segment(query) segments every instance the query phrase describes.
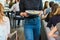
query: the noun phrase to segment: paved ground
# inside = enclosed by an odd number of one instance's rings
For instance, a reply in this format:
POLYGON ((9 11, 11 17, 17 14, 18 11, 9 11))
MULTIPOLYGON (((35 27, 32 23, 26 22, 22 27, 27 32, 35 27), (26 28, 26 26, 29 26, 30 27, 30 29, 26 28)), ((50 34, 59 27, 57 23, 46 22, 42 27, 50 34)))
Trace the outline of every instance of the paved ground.
POLYGON ((18 38, 20 40, 24 40, 24 33, 23 29, 24 31, 23 27, 19 27, 21 28, 13 29, 15 28, 11 29, 11 32, 15 31, 16 30, 17 30, 18 38))

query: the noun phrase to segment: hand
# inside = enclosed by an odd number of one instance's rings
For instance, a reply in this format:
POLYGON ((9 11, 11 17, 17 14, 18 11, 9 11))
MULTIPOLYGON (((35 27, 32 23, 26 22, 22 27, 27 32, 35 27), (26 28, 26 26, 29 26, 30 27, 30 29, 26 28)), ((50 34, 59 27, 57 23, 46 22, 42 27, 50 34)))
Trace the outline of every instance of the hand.
POLYGON ((30 16, 25 12, 24 11, 24 16, 26 17, 30 16))
POLYGON ((42 9, 39 14, 40 17, 43 13, 42 9))
POLYGON ((24 12, 21 12, 20 14, 23 18, 24 16, 24 12))
POLYGON ((20 15, 24 17, 28 17, 29 15, 25 12, 21 12, 20 15))

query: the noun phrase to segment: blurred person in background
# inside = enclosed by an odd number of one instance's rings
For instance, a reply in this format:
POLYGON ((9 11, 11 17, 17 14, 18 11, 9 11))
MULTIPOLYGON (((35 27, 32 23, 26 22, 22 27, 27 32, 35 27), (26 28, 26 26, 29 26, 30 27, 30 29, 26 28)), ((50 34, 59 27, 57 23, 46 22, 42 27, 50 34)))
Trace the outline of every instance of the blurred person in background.
POLYGON ((8 4, 8 0, 6 0, 7 5, 8 4))
POLYGON ((47 9, 48 7, 49 9, 49 2, 47 1, 45 1, 44 5, 44 9, 43 10, 47 9))
POLYGON ((44 16, 43 16, 43 19, 45 19, 46 22, 48 22, 48 20, 47 20, 48 18, 47 17, 48 17, 51 11, 51 9, 53 5, 55 3, 52 1, 51 2, 45 1, 44 9, 43 10, 44 10, 44 16), (47 18, 47 19, 46 18, 47 18))
POLYGON ((49 23, 48 21, 47 28, 48 26, 51 30, 52 25, 54 26, 60 21, 56 21, 59 20, 59 15, 55 15, 56 12, 59 13, 56 11, 59 5, 55 3, 52 8, 52 11, 49 16, 50 18, 49 19, 49 23), (57 17, 57 18, 54 17, 58 16, 57 17))
MULTIPOLYGON (((10 10, 11 11, 16 12, 16 15, 19 16, 20 14, 19 13, 20 9, 19 8, 19 4, 20 0, 14 0, 16 1, 15 5, 14 3, 10 10)), ((19 28, 20 19, 18 19, 18 23, 17 25, 19 28)))
POLYGON ((5 3, 5 7, 9 8, 9 3, 8 2, 10 1, 6 0, 5 3))
POLYGON ((52 0, 51 2, 45 1, 44 10, 43 8, 44 13, 42 15, 43 22, 45 27, 47 26, 49 20, 49 16, 52 10, 51 10, 54 3, 52 0))
POLYGON ((18 1, 16 0, 13 2, 16 3, 18 1))
POLYGON ((49 2, 47 1, 45 1, 44 6, 44 10, 43 8, 44 13, 42 14, 45 16, 42 16, 42 19, 46 18, 46 17, 49 12, 49 2), (47 12, 47 10, 48 10, 48 11, 47 12))
POLYGON ((49 3, 49 7, 46 11, 45 9, 45 15, 46 13, 45 18, 45 20, 48 24, 49 18, 49 16, 52 10, 52 8, 54 4, 54 2, 52 1, 50 2, 49 3))
POLYGON ((19 4, 20 0, 16 0, 16 3, 12 5, 11 9, 9 10, 15 12, 17 11, 20 11, 19 6, 19 4))
POLYGON ((50 25, 53 25, 53 27, 49 33, 48 32, 49 37, 53 37, 57 39, 55 40, 60 40, 60 7, 59 7, 56 9, 55 10, 51 19, 50 18, 50 22, 49 25, 51 29, 52 26, 50 25), (58 34, 54 34, 58 31, 59 34, 57 35, 58 34))
POLYGON ((54 4, 54 2, 52 0, 50 3, 49 1, 49 6, 52 11, 52 8, 54 4))
POLYGON ((5 16, 4 12, 4 8, 2 4, 0 2, 0 40, 7 40, 8 37, 10 33, 10 23, 9 18, 5 16))
POLYGON ((13 0, 10 0, 9 7, 10 9, 12 7, 14 3, 13 0))
POLYGON ((57 37, 57 36, 59 33, 57 33, 55 32, 55 34, 57 34, 57 35, 52 35, 54 31, 53 29, 55 28, 55 26, 57 25, 57 23, 59 23, 60 22, 60 16, 59 13, 60 13, 60 10, 59 10, 59 5, 57 4, 56 3, 53 5, 53 7, 52 7, 52 12, 50 13, 50 15, 49 15, 50 18, 49 21, 47 25, 48 28, 50 28, 50 31, 48 32, 48 35, 49 37, 53 37, 54 38, 54 37, 57 37), (53 31, 52 30, 53 30, 53 31), (52 32, 51 31, 52 31, 52 32), (51 32, 51 33, 50 33, 51 32), (54 36, 54 37, 53 36, 54 36))
MULTIPOLYGON (((47 35, 49 40, 52 39, 50 40, 55 40, 55 38, 53 37, 49 37, 48 35, 52 28, 54 28, 55 24, 56 26, 57 20, 56 23, 54 17, 53 19, 55 10, 57 10, 58 6, 58 4, 54 3, 51 8, 51 11, 47 17, 46 21, 47 19, 47 24, 45 28, 46 28, 47 35), (52 20, 52 21, 51 22, 51 20, 52 20)), ((56 34, 59 34, 57 30, 56 34)), ((46 24, 46 23, 45 22, 45 24, 46 24)))
POLYGON ((48 13, 52 11, 50 9, 49 6, 49 2, 47 1, 45 1, 44 10, 44 15, 50 14, 48 13))
MULTIPOLYGON (((39 40, 39 36, 41 32, 41 17, 40 19, 39 15, 41 16, 42 11, 41 11, 43 7, 42 4, 43 6, 42 1, 43 0, 20 0, 20 5, 19 3, 20 11, 20 15, 24 17, 25 17, 24 28, 25 40, 39 40), (26 11, 27 10, 34 10, 38 11, 36 10, 40 11, 40 14, 37 15, 28 15, 28 13, 24 11, 26 11)), ((41 40, 41 39, 40 38, 40 40, 41 40)))

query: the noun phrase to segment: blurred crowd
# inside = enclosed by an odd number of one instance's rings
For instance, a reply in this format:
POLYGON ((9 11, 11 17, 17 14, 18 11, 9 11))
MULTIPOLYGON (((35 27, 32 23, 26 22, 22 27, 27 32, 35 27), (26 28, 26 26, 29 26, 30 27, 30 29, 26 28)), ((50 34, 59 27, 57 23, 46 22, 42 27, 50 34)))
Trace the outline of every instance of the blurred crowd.
MULTIPOLYGON (((42 10, 43 13, 40 14, 41 19, 44 26, 47 35, 48 40, 60 40, 60 7, 59 4, 55 3, 53 1, 50 1, 50 2, 49 1, 45 1, 44 6, 42 10)), ((0 24, 2 27, 0 27, 0 30, 2 30, 0 33, 1 33, 2 36, 4 35, 4 39, 6 39, 7 40, 7 37, 11 35, 9 35, 10 34, 10 21, 9 21, 9 18, 5 16, 5 14, 3 13, 4 12, 3 10, 4 10, 4 8, 3 5, 0 3, 0 24), (3 33, 2 31, 4 31, 5 35, 3 33), (5 26, 7 27, 5 28, 5 26), (4 26, 4 25, 6 25, 4 26), (8 29, 6 30, 6 29, 8 29), (7 22, 6 22, 7 21, 7 22), (6 22, 6 23, 5 22, 6 22), (3 28, 4 27, 4 28, 3 28), (3 28, 3 29, 2 28, 3 28), (6 37, 5 37, 6 36, 6 37)), ((5 4, 5 7, 9 8, 10 13, 12 11, 12 12, 17 12, 17 14, 15 15, 21 16, 19 12, 20 12, 19 3, 20 3, 20 0, 10 0, 8 1, 8 0, 6 0, 6 4, 5 4)), ((19 27, 20 19, 18 19, 18 24, 17 24, 19 27)), ((14 16, 13 14, 12 16, 14 16)), ((8 14, 9 15, 9 14, 8 14)), ((37 21, 38 22, 38 21, 37 21)), ((29 23, 28 24, 29 24, 29 23)), ((26 25, 25 25, 26 26, 26 25)), ((26 30, 27 31, 27 30, 26 30)), ((41 39, 40 40, 41 40, 41 39)))
POLYGON ((46 35, 47 33, 48 40, 60 40, 60 35, 59 37, 60 33, 60 8, 59 4, 55 3, 52 1, 51 2, 45 1, 44 7, 43 10, 44 14, 43 12, 44 15, 42 17, 43 22, 45 30, 46 30, 46 35))

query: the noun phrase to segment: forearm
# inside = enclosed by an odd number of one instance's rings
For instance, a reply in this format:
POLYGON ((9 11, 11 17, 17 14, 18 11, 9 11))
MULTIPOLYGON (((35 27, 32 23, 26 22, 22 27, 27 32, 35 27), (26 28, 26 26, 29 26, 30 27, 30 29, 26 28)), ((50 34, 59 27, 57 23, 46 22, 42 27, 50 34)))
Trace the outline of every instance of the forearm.
POLYGON ((57 34, 53 34, 52 37, 57 38, 59 36, 57 34))
POLYGON ((55 27, 47 34, 52 37, 53 37, 58 35, 53 34, 57 31, 57 28, 55 27))
POLYGON ((42 17, 42 19, 44 19, 48 16, 43 14, 42 17))

